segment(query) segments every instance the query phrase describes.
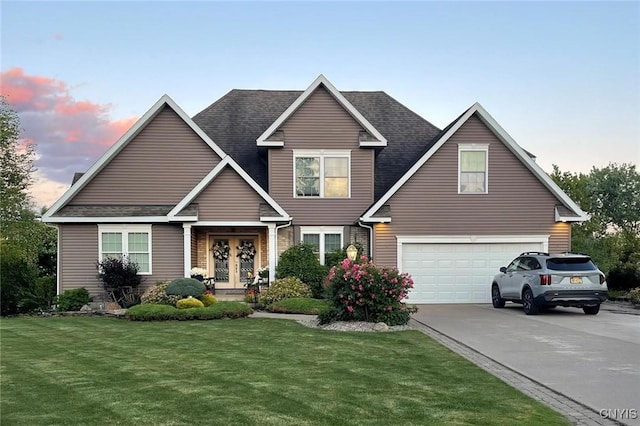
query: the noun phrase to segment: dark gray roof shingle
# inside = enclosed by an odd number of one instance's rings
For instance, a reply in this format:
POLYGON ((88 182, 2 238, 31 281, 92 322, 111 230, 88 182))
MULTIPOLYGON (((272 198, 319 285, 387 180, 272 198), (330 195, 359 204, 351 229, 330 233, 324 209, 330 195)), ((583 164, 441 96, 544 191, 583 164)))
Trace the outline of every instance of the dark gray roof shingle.
POLYGON ((129 217, 152 216, 166 216, 174 206, 172 205, 67 205, 55 215, 57 216, 68 217, 129 217))
MULTIPOLYGON (((234 89, 198 114, 193 119, 197 125, 241 166, 263 188, 267 191, 267 178, 266 149, 257 147, 256 140, 302 93, 302 91, 241 90, 234 89)), ((354 92, 346 91, 341 93, 388 141, 387 147, 377 149, 375 172, 375 195, 376 199, 383 195, 415 162, 431 145, 435 137, 440 133, 439 129, 383 92, 354 92)))

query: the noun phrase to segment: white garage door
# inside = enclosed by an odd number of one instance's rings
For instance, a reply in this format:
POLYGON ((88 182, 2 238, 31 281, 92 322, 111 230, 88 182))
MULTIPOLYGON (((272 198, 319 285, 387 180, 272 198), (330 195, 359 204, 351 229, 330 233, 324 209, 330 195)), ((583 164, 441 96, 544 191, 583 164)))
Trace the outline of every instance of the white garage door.
POLYGON ((421 304, 432 303, 491 303, 490 286, 493 276, 499 273, 499 268, 506 265, 523 251, 544 251, 547 245, 542 242, 510 242, 508 243, 400 243, 402 264, 401 271, 410 273, 414 281, 414 287, 409 294, 408 302, 421 304))

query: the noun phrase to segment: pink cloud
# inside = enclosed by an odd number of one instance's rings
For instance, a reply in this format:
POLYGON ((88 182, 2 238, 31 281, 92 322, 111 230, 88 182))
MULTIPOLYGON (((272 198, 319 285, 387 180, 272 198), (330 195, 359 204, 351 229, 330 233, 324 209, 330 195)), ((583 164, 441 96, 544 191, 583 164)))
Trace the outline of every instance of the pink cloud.
MULTIPOLYGON (((63 186, 71 182, 74 172, 87 170, 107 148, 117 141, 136 121, 136 117, 114 120, 109 115, 112 105, 108 104, 104 105, 85 100, 75 101, 66 82, 44 76, 28 75, 20 68, 13 68, 0 73, 0 93, 18 114, 23 128, 23 139, 37 144, 37 157, 36 166, 39 171, 40 188, 47 188, 63 186)), ((43 200, 36 199, 41 205, 43 200)))

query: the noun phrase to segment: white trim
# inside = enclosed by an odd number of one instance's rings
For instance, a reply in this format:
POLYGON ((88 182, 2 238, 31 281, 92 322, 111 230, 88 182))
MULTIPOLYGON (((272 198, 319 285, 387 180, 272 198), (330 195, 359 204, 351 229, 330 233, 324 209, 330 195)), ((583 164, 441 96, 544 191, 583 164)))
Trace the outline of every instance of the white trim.
POLYGON ((53 222, 51 216, 56 213, 65 205, 82 189, 144 128, 152 121, 165 105, 169 106, 215 153, 223 159, 227 154, 213 142, 169 96, 165 94, 115 143, 93 164, 85 174, 62 195, 42 217, 43 222, 53 222))
POLYGON ((318 150, 301 150, 292 150, 293 178, 293 198, 308 199, 317 199, 321 198, 334 199, 347 199, 351 198, 351 150, 326 150, 322 149, 318 150), (325 162, 326 158, 348 158, 348 164, 347 176, 348 182, 348 192, 346 197, 328 197, 324 195, 325 189, 325 162), (301 157, 319 158, 319 166, 320 170, 319 183, 319 196, 301 196, 297 195, 297 178, 296 159, 301 157))
POLYGON ((344 226, 300 226, 300 242, 304 242, 304 235, 319 235, 319 259, 321 264, 325 265, 325 245, 324 236, 327 234, 340 234, 340 250, 344 245, 344 226))
POLYGON ((273 220, 289 220, 291 216, 261 187, 229 156, 225 156, 188 194, 167 214, 169 221, 189 220, 176 215, 197 198, 198 195, 228 166, 238 173, 241 178, 245 180, 257 194, 271 206, 274 210, 282 216, 273 220))
POLYGON ((542 244, 542 251, 548 252, 549 239, 550 235, 431 235, 427 236, 397 236, 397 264, 399 268, 402 264, 402 257, 403 255, 402 246, 407 243, 416 244, 486 244, 494 243, 498 244, 503 243, 537 243, 542 244))
POLYGON ((387 140, 378 131, 328 80, 321 73, 311 84, 256 140, 258 146, 284 146, 284 142, 266 141, 309 97, 320 85, 323 85, 339 104, 369 133, 377 139, 377 142, 367 141, 366 145, 361 142, 360 146, 387 146, 387 140))
POLYGON ((147 233, 148 238, 149 271, 145 272, 139 272, 138 275, 152 275, 152 257, 153 259, 152 250, 153 245, 152 230, 152 224, 142 225, 131 225, 125 224, 121 225, 111 224, 98 224, 98 262, 102 260, 102 233, 118 233, 122 234, 122 255, 124 256, 128 255, 128 233, 147 233))
POLYGON ((559 212, 558 211, 557 207, 554 208, 555 216, 555 221, 558 222, 580 222, 584 220, 580 217, 572 216, 561 216, 559 212))
POLYGON ((268 258, 269 278, 269 282, 273 282, 275 279, 275 273, 277 257, 277 229, 276 224, 268 224, 268 258))
POLYGON ((489 143, 458 143, 458 195, 471 195, 488 194, 489 192, 488 188, 489 184, 489 169, 488 171, 489 143), (472 152, 472 151, 485 153, 485 165, 484 176, 485 174, 484 191, 482 192, 461 192, 461 184, 460 180, 461 176, 461 153, 464 152, 472 152))
POLYGON ((197 226, 205 226, 234 227, 265 227, 269 225, 258 221, 198 221, 190 225, 197 226))
POLYGON ((359 221, 367 223, 390 223, 391 221, 391 217, 372 217, 366 218, 362 217, 358 219, 360 220, 359 221))
POLYGON ((363 220, 369 220, 373 214, 385 204, 440 148, 473 114, 477 112, 482 121, 491 129, 496 136, 502 140, 505 144, 536 177, 567 207, 579 215, 579 221, 583 221, 588 219, 587 214, 581 210, 579 206, 545 173, 489 114, 479 103, 475 103, 472 107, 468 109, 438 141, 435 145, 416 162, 371 208, 367 210, 363 216, 363 220))
POLYGON ((131 216, 129 217, 53 217, 46 221, 46 223, 151 223, 165 223, 170 222, 166 216, 131 216))
POLYGON ((190 277, 191 263, 191 228, 192 228, 191 224, 183 224, 183 241, 184 277, 189 278, 190 277))

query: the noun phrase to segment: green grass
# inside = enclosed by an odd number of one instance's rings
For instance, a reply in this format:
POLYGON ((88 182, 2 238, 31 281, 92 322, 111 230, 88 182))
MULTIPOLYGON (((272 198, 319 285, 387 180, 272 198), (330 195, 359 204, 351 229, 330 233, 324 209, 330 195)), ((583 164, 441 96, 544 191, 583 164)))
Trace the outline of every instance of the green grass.
POLYGON ((0 318, 0 424, 12 425, 293 425, 483 424, 508 425, 569 424, 562 416, 510 387, 417 331, 386 333, 347 333, 308 328, 289 320, 247 318, 235 320, 139 322, 104 317, 0 318))
POLYGON ((272 312, 296 314, 306 314, 317 315, 321 312, 329 309, 329 305, 326 300, 309 298, 288 298, 272 304, 267 307, 268 310, 272 312))

